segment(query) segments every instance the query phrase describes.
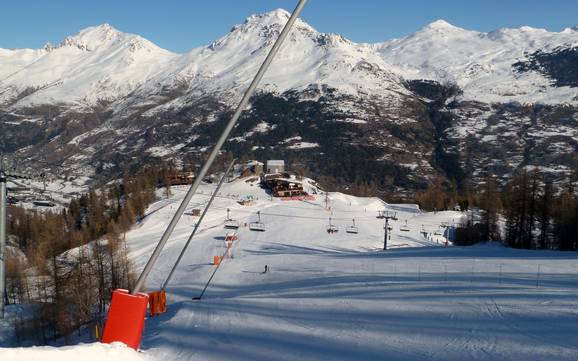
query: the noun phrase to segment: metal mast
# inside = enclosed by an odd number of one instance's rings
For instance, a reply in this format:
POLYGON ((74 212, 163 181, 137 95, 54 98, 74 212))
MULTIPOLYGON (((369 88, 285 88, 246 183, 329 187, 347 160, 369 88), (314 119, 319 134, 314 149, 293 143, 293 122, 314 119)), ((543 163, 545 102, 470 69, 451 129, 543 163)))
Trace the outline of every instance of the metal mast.
POLYGON ((387 243, 389 235, 389 219, 395 219, 396 217, 396 212, 388 211, 384 211, 383 213, 385 221, 384 224, 384 244, 383 251, 387 250, 387 243))
POLYGON ((134 287, 131 291, 131 295, 139 292, 143 286, 148 276, 166 243, 184 212, 188 204, 198 188, 199 184, 205 176, 237 121, 241 113, 246 107, 249 100, 256 88, 288 34, 292 26, 301 12, 307 0, 300 0, 284 27, 278 38, 245 93, 228 124, 225 128, 193 183, 164 233, 139 277, 134 287))
POLYGON ((6 288, 5 281, 5 263, 6 225, 6 209, 7 203, 6 194, 7 190, 6 185, 6 176, 3 170, 4 169, 0 169, 0 319, 4 319, 5 293, 6 288))

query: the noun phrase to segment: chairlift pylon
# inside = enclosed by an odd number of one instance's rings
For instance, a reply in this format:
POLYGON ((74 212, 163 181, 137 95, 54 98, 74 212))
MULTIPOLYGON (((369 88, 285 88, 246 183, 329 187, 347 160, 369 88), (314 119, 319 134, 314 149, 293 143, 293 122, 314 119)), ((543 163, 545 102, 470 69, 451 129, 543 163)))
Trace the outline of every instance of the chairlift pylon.
POLYGON ((331 218, 329 218, 329 222, 327 228, 327 233, 331 234, 333 233, 337 233, 339 231, 338 227, 332 224, 331 222, 331 218))
POLYGON ((352 225, 347 227, 346 228, 346 233, 354 234, 358 234, 358 228, 355 224, 355 219, 352 219, 352 225))
POLYGON ((249 225, 249 229, 252 231, 256 231, 263 232, 266 230, 265 225, 261 220, 260 215, 260 211, 257 212, 258 217, 258 221, 256 222, 251 222, 249 225))
POLYGON ((225 219, 224 226, 225 229, 238 229, 239 227, 239 223, 237 220, 230 218, 230 210, 231 209, 227 208, 227 218, 225 219))

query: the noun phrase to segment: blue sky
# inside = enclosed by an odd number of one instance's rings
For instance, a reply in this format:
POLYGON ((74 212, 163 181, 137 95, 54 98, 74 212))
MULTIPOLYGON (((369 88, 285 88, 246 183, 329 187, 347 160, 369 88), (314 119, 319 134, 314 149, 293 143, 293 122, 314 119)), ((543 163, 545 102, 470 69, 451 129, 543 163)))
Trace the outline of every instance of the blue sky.
MULTIPOLYGON (((49 41, 58 44, 65 36, 75 34, 82 28, 107 22, 122 31, 136 33, 171 51, 184 52, 201 45, 207 44, 226 33, 233 25, 241 22, 250 14, 269 11, 278 8, 293 9, 297 0, 96 0, 92 1, 76 0, 0 0, 0 48, 39 48, 49 41)), ((556 31, 578 24, 578 0, 353 0, 310 0, 302 13, 303 19, 321 32, 337 32, 356 42, 377 42, 407 35, 424 25, 441 18, 457 26, 480 31, 489 31, 504 27, 517 27, 525 25, 556 31)))

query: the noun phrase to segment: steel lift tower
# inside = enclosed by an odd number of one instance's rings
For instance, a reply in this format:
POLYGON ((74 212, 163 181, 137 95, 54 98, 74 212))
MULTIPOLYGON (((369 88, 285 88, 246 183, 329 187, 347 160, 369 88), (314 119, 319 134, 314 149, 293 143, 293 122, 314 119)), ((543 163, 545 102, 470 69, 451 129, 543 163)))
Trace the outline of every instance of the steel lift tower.
POLYGON ((3 169, 0 169, 0 319, 4 319, 4 314, 5 300, 7 297, 6 293, 5 272, 5 263, 6 233, 6 224, 7 190, 6 184, 7 180, 6 175, 3 169))

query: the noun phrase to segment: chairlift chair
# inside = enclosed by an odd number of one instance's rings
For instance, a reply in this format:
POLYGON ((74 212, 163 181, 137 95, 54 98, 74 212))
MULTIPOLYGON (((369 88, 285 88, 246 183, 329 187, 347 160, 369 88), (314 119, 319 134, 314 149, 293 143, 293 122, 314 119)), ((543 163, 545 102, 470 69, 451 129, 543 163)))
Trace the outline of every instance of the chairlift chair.
POLYGON ((230 210, 231 209, 227 208, 227 218, 225 219, 224 226, 225 229, 238 229, 239 227, 239 223, 238 221, 231 218, 230 219, 229 213, 230 215, 230 210))
POLYGON ((411 231, 410 230, 409 226, 407 224, 407 220, 405 220, 405 224, 401 226, 400 227, 400 231, 407 232, 411 231))
POLYGON ((358 234, 358 228, 355 224, 355 219, 352 219, 352 225, 346 227, 346 233, 354 234, 358 234))
POLYGON ((339 231, 338 227, 332 224, 331 222, 331 218, 329 218, 329 222, 327 228, 327 233, 331 234, 336 233, 339 231))
POLYGON ((420 229, 420 233, 423 237, 427 239, 428 237, 428 233, 424 227, 424 225, 422 224, 420 229))
POLYGON ((251 222, 249 225, 249 229, 252 231, 264 232, 266 230, 265 225, 265 224, 261 222, 260 213, 260 211, 257 212, 258 217, 258 221, 256 222, 251 222))

